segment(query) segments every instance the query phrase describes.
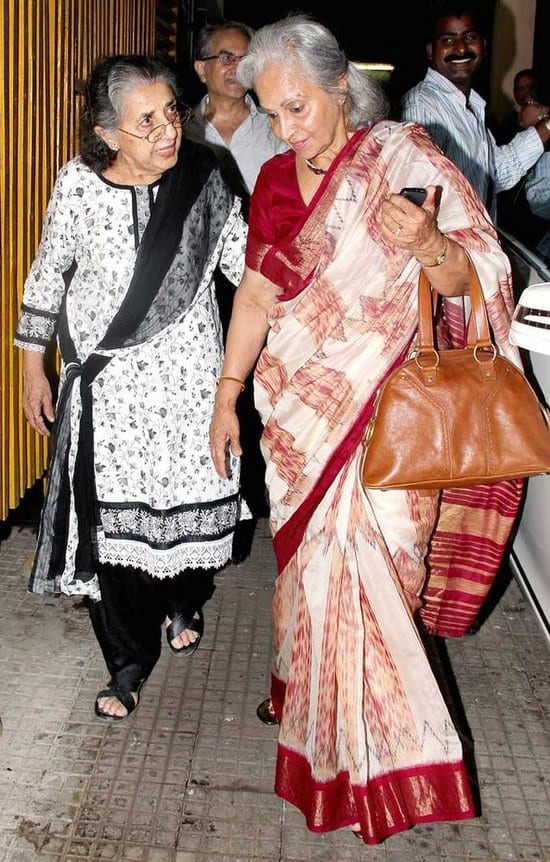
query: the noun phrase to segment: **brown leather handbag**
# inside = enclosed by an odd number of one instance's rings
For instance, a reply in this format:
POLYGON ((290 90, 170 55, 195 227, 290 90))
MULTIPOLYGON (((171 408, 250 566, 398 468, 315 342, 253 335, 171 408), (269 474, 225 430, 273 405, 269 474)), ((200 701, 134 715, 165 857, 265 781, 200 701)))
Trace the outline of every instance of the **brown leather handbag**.
POLYGON ((470 262, 470 290, 471 310, 467 347, 462 349, 438 350, 435 345, 432 293, 427 277, 422 270, 419 281, 419 322, 418 343, 414 355, 390 374, 380 387, 373 414, 365 432, 361 472, 363 487, 383 489, 439 489, 474 485, 550 472, 550 415, 547 407, 542 405, 523 373, 511 362, 498 354, 491 338, 483 293, 474 266, 470 262))

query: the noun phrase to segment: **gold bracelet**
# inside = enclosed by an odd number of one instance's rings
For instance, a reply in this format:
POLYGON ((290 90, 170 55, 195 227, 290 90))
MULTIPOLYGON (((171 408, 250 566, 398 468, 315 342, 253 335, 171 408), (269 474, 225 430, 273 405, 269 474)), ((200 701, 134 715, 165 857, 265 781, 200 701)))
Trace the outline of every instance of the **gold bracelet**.
POLYGON ((448 239, 446 234, 442 234, 444 243, 441 251, 436 257, 434 262, 430 264, 425 264, 421 263, 421 267, 422 266, 426 268, 436 267, 442 264, 446 261, 447 257, 448 249, 448 239))
POLYGON ((222 380, 227 380, 239 383, 241 387, 241 391, 242 393, 245 389, 245 383, 241 379, 231 376, 223 375, 218 378, 217 382, 218 386, 219 384, 222 380))

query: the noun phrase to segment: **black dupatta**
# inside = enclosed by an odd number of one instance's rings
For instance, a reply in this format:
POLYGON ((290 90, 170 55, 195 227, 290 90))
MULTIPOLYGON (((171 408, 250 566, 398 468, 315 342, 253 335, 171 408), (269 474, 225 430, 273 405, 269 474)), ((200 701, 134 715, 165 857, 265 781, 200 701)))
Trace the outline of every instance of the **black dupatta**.
POLYGON ((233 199, 218 170, 216 159, 208 148, 183 139, 176 166, 162 175, 157 196, 136 257, 134 272, 127 293, 97 347, 83 362, 79 360, 70 334, 64 301, 59 320, 58 342, 65 369, 65 376, 56 407, 56 418, 52 432, 47 491, 42 511, 36 551, 29 582, 30 592, 60 593, 60 579, 64 571, 69 531, 72 481, 74 506, 78 524, 78 544, 75 557, 75 575, 81 582, 91 581, 96 574, 98 510, 94 476, 92 403, 91 384, 112 357, 100 352, 142 343, 181 314, 194 298, 204 271, 196 267, 191 280, 179 290, 177 284, 166 289, 167 277, 181 243, 185 222, 198 198, 208 185, 212 186, 204 228, 202 255, 205 261, 213 249, 232 206, 233 199), (74 473, 69 476, 69 454, 71 443, 71 404, 78 378, 81 409, 74 473))

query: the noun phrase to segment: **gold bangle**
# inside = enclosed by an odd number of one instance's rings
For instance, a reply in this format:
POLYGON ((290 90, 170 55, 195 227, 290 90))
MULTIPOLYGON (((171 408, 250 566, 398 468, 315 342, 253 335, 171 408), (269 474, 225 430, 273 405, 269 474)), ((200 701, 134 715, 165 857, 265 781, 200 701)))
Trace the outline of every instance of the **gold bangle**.
POLYGON ((443 238, 443 247, 440 253, 436 257, 434 262, 430 264, 425 264, 421 263, 421 267, 422 266, 426 268, 436 267, 442 264, 446 261, 447 257, 448 249, 448 239, 446 234, 442 234, 443 238))
POLYGON ((239 383, 241 387, 241 391, 242 393, 245 389, 245 383, 241 379, 231 376, 223 375, 219 377, 218 376, 217 385, 223 380, 227 380, 239 383))

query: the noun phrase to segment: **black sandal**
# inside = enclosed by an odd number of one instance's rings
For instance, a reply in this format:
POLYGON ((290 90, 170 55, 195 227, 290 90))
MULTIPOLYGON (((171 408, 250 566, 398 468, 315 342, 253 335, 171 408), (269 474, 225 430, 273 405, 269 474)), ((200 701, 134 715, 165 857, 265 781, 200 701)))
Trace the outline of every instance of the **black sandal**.
POLYGON ((271 726, 280 724, 279 723, 274 710, 271 698, 267 698, 259 704, 256 711, 257 717, 265 724, 271 726))
POLYGON ((204 617, 202 611, 196 611, 198 619, 193 615, 190 620, 178 612, 175 612, 170 624, 166 628, 166 637, 170 648, 173 654, 178 655, 192 655, 197 649, 203 636, 204 628, 204 617), (198 636, 194 641, 186 646, 178 648, 173 646, 171 642, 173 640, 185 630, 190 630, 196 632, 198 636))
POLYGON ((111 679, 108 687, 98 692, 94 706, 95 716, 102 721, 111 723, 123 721, 128 718, 131 713, 135 711, 140 701, 139 695, 145 680, 140 680, 136 687, 136 692, 138 699, 136 703, 131 691, 123 688, 111 679), (104 711, 99 707, 98 700, 107 697, 115 697, 127 710, 126 715, 121 715, 111 714, 104 711))

